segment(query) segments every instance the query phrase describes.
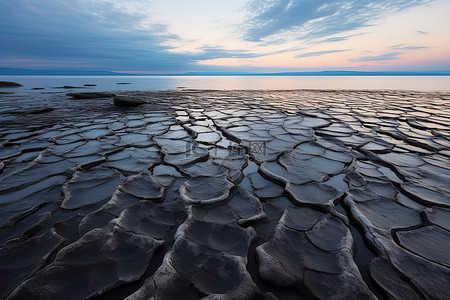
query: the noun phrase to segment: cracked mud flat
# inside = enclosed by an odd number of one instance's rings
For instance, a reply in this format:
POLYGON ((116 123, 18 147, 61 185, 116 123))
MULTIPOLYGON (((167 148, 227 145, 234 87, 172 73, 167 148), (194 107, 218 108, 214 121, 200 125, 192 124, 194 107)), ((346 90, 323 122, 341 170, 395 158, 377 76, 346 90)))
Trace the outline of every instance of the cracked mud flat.
POLYGON ((96 297, 104 299, 377 299, 448 299, 450 276, 450 94, 389 91, 185 91, 125 92, 120 95, 146 103, 134 108, 115 107, 111 98, 79 100, 56 94, 0 95, 0 295, 7 299, 80 299, 96 297))

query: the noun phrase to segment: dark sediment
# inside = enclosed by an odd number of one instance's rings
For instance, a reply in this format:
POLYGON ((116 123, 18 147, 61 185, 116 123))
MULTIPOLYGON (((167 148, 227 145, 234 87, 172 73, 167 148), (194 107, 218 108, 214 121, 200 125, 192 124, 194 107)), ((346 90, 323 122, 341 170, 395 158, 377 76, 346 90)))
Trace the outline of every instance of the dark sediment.
POLYGON ((9 299, 42 298, 65 298, 82 299, 91 297, 141 299, 196 299, 206 297, 213 299, 406 299, 447 299, 450 279, 450 262, 448 258, 450 236, 450 93, 387 91, 191 91, 127 92, 112 99, 100 98, 94 101, 71 101, 63 95, 39 95, 39 100, 29 96, 11 95, 0 99, 0 272, 0 295, 9 299))

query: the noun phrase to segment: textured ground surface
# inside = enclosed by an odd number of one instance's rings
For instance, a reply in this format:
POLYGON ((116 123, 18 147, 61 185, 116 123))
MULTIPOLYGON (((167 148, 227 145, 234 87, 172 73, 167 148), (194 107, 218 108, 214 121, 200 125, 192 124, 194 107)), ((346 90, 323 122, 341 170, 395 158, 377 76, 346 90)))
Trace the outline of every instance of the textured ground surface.
POLYGON ((176 91, 170 92, 132 92, 127 94, 144 100, 148 103, 134 108, 114 107, 112 98, 76 100, 61 94, 0 94, 0 296, 10 299, 81 299, 90 297, 142 299, 249 299, 255 297, 270 299, 447 299, 450 277, 450 93, 339 91, 176 91))

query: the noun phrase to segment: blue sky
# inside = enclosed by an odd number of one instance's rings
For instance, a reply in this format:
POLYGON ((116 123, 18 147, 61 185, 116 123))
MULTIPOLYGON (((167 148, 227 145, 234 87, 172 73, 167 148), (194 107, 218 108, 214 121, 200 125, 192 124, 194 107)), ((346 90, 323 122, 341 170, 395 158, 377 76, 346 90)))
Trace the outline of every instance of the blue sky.
POLYGON ((450 1, 446 0, 376 0, 258 0, 242 1, 194 0, 190 1, 172 0, 161 1, 151 0, 129 0, 125 1, 105 0, 75 0, 71 1, 55 0, 16 0, 3 2, 0 12, 0 67, 42 69, 98 70, 151 73, 178 73, 194 71, 240 71, 253 72, 344 70, 365 70, 369 71, 386 70, 412 71, 429 70, 450 70, 450 23, 447 13, 450 9, 450 1))

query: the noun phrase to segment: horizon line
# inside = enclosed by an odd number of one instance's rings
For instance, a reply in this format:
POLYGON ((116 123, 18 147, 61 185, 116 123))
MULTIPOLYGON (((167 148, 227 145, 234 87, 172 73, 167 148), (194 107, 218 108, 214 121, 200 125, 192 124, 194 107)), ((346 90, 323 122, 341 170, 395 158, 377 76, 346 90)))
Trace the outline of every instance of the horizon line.
POLYGON ((344 70, 332 71, 328 70, 320 71, 300 71, 278 72, 256 72, 234 71, 221 72, 195 71, 179 73, 142 73, 142 71, 135 71, 139 73, 115 71, 91 70, 44 70, 28 69, 8 68, 0 67, 0 76, 12 76, 16 75, 29 76, 86 76, 450 76, 450 70, 410 71, 350 71, 344 70))

